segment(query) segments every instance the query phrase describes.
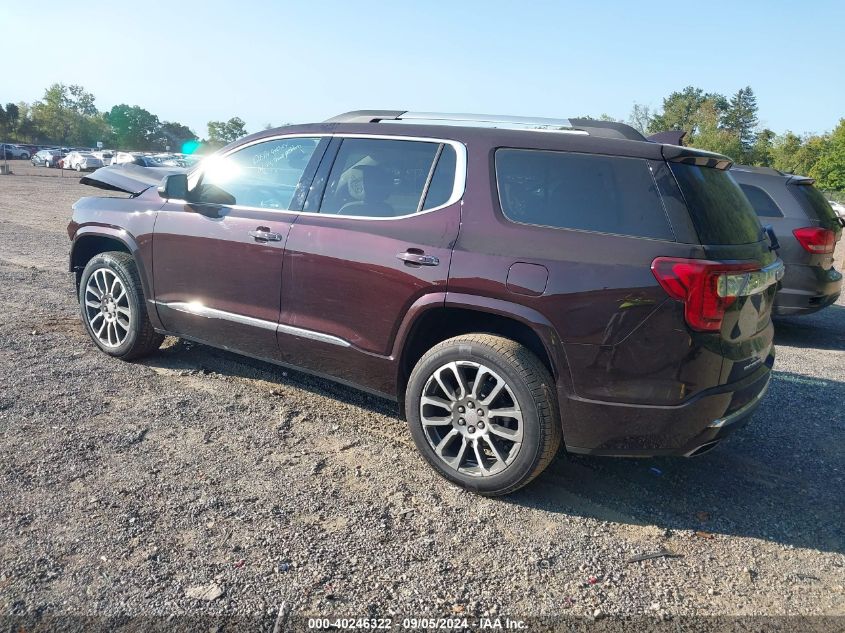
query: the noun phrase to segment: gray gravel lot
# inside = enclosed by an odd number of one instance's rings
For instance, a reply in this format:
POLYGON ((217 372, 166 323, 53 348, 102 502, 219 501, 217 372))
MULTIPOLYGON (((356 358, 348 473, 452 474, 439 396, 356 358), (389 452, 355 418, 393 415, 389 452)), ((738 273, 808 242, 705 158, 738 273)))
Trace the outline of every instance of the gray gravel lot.
POLYGON ((72 202, 95 192, 71 175, 14 164, 17 175, 0 178, 0 614, 229 614, 274 616, 283 602, 296 614, 349 616, 527 614, 616 615, 845 615, 845 304, 841 302, 816 315, 777 322, 777 370, 769 394, 749 425, 711 453, 695 459, 626 460, 560 456, 532 486, 504 499, 483 499, 450 486, 424 465, 391 404, 343 387, 221 351, 168 339, 160 354, 137 364, 123 363, 99 353, 83 332, 66 262, 69 243, 66 228, 72 202), (681 556, 628 563, 630 557, 663 549, 681 556))

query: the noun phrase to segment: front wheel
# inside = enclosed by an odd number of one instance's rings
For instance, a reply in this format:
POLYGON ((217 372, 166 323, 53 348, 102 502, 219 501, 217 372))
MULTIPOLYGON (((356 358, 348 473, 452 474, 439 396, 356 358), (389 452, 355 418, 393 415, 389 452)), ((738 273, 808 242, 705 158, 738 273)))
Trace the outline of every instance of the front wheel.
POLYGON ((89 334, 98 347, 107 354, 126 360, 146 355, 158 349, 164 338, 154 330, 147 314, 144 296, 136 263, 130 254, 123 252, 107 252, 96 255, 88 262, 82 274, 79 287, 79 299, 82 319, 89 334))
POLYGON ((433 468, 451 482, 484 495, 508 494, 527 484, 542 472, 553 459, 560 445, 561 433, 554 383, 547 369, 531 351, 514 341, 503 337, 485 334, 469 334, 448 339, 429 350, 416 365, 409 380, 406 395, 406 414, 413 439, 418 449, 433 468))

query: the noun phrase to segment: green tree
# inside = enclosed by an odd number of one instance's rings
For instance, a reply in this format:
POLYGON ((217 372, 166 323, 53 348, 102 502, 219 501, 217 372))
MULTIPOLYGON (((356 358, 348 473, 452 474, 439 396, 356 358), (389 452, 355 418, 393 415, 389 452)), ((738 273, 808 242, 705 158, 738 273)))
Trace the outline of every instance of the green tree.
POLYGON ((723 154, 735 160, 742 155, 743 149, 738 135, 721 125, 721 105, 716 99, 706 99, 700 105, 698 109, 689 119, 689 124, 692 130, 685 141, 690 146, 723 154))
POLYGON ((755 132, 758 122, 757 112, 758 108, 755 95, 751 87, 747 86, 738 90, 730 99, 722 118, 722 123, 725 128, 735 134, 739 139, 743 149, 743 158, 750 157, 755 140, 755 132))
POLYGON ((234 141, 246 135, 245 122, 238 117, 234 117, 226 121, 209 121, 207 125, 208 129, 208 142, 215 145, 225 145, 234 141))
POLYGON ((816 179, 818 186, 823 189, 845 191, 845 118, 843 118, 827 139, 826 143, 822 147, 818 159, 809 169, 809 175, 816 179))
POLYGON ((829 137, 824 135, 816 135, 801 137, 789 131, 774 140, 771 151, 772 161, 771 166, 784 172, 802 175, 810 175, 814 165, 826 151, 829 141, 829 137))
POLYGON ((755 142, 749 153, 748 162, 753 165, 760 166, 771 166, 773 160, 772 155, 773 144, 776 134, 768 128, 765 128, 756 134, 755 142))
POLYGON ((654 114, 649 106, 636 103, 634 103, 630 114, 627 123, 644 135, 648 135, 654 116, 654 114))
POLYGON ((716 93, 705 93, 702 89, 692 86, 687 86, 683 90, 673 92, 663 100, 663 111, 653 116, 648 131, 650 133, 671 130, 683 130, 687 132, 687 138, 694 135, 698 111, 706 101, 711 101, 719 116, 728 108, 728 101, 723 95, 716 93))
POLYGON ((166 122, 161 123, 159 130, 159 136, 156 143, 160 149, 165 149, 169 146, 172 151, 180 152, 184 143, 198 138, 196 134, 188 127, 176 122, 166 122))
POLYGON ((141 150, 154 149, 161 140, 161 124, 157 116, 138 106, 131 106, 123 104, 113 106, 105 118, 113 130, 114 142, 118 148, 129 150, 141 150))

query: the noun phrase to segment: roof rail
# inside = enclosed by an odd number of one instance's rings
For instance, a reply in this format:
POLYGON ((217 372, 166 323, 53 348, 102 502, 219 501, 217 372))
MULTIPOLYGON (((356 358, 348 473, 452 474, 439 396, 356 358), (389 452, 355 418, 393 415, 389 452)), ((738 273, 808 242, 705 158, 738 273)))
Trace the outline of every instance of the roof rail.
POLYGON ((645 137, 632 127, 622 123, 580 118, 572 119, 562 119, 476 114, 420 112, 393 110, 358 110, 340 114, 325 121, 331 123, 375 123, 385 121, 429 121, 433 122, 489 124, 495 127, 515 126, 538 130, 555 131, 559 130, 587 134, 600 137, 644 141, 645 137))

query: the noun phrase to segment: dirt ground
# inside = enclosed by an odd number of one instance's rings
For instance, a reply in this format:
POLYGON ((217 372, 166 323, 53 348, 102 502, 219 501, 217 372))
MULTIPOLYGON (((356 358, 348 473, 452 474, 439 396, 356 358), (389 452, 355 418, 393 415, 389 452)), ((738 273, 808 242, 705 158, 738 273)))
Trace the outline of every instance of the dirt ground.
POLYGON ((607 459, 560 455, 544 475, 526 489, 503 499, 484 499, 452 487, 423 464, 392 404, 340 386, 214 349, 169 339, 160 354, 138 363, 123 363, 99 353, 83 331, 67 266, 70 205, 79 197, 98 193, 78 183, 78 176, 12 161, 15 175, 0 178, 0 616, 174 616, 222 614, 276 623, 280 607, 292 616, 386 617, 455 616, 477 623, 482 616, 579 616, 610 621, 618 615, 663 620, 710 616, 845 616, 845 305, 841 302, 815 315, 778 321, 776 372, 768 395, 748 426, 710 453, 694 459, 607 459), (629 558, 663 550, 675 555, 638 562, 629 558))

